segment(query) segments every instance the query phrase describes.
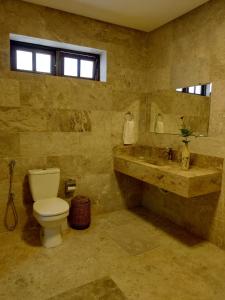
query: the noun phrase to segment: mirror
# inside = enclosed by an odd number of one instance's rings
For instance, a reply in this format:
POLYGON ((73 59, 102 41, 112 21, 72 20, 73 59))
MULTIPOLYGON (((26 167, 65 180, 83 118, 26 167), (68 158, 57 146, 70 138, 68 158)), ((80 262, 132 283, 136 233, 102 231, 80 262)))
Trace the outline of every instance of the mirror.
POLYGON ((157 133, 175 134, 178 135, 182 126, 182 122, 192 131, 192 135, 197 136, 207 136, 208 133, 211 97, 212 83, 181 88, 175 90, 167 90, 157 91, 150 94, 147 101, 147 124, 149 124, 150 132, 157 133))

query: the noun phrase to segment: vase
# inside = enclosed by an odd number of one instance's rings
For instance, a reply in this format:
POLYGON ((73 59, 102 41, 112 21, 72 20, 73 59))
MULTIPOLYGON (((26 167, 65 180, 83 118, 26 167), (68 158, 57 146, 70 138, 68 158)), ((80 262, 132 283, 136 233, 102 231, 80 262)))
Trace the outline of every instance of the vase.
POLYGON ((181 167, 183 170, 188 170, 190 167, 190 152, 188 146, 188 142, 185 142, 184 145, 182 152, 182 156, 181 167))

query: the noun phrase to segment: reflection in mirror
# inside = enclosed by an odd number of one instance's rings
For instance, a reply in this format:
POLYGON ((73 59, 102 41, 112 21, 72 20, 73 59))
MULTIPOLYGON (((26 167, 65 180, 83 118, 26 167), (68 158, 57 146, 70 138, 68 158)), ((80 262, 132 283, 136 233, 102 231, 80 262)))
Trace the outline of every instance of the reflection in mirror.
POLYGON ((185 93, 198 95, 202 96, 206 96, 210 97, 211 96, 212 88, 212 83, 210 83, 206 84, 193 86, 182 88, 177 88, 176 91, 179 92, 185 93))
POLYGON ((177 90, 167 90, 157 91, 150 94, 147 103, 147 110, 146 114, 147 118, 147 122, 150 132, 158 133, 175 134, 179 135, 181 127, 181 117, 184 117, 185 123, 191 130, 194 136, 207 136, 208 134, 209 121, 211 97, 212 85, 211 83, 209 84, 199 85, 175 89, 177 90))

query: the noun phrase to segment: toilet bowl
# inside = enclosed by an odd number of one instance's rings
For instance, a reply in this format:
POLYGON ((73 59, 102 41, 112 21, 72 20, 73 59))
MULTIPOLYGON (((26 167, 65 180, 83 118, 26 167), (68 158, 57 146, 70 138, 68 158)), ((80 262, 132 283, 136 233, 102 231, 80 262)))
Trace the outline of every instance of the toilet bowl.
POLYGON ((29 178, 29 182, 32 195, 34 201, 33 208, 33 214, 36 219, 41 226, 41 230, 40 234, 42 245, 47 248, 55 247, 62 243, 62 232, 61 228, 67 217, 69 213, 69 207, 68 203, 64 200, 56 196, 58 191, 60 176, 60 170, 57 168, 50 168, 52 169, 36 170, 28 170, 29 178))

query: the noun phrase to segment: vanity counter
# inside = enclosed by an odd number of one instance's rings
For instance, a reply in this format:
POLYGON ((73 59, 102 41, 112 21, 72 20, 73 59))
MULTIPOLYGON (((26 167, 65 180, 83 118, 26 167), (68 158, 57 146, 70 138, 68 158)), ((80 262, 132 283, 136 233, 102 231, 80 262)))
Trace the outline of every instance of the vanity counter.
POLYGON ((138 157, 123 153, 124 154, 114 154, 114 170, 145 182, 187 198, 198 196, 221 191, 222 171, 218 169, 193 166, 187 171, 182 170, 180 166, 177 162, 162 161, 148 162, 143 157, 138 158, 138 157))

